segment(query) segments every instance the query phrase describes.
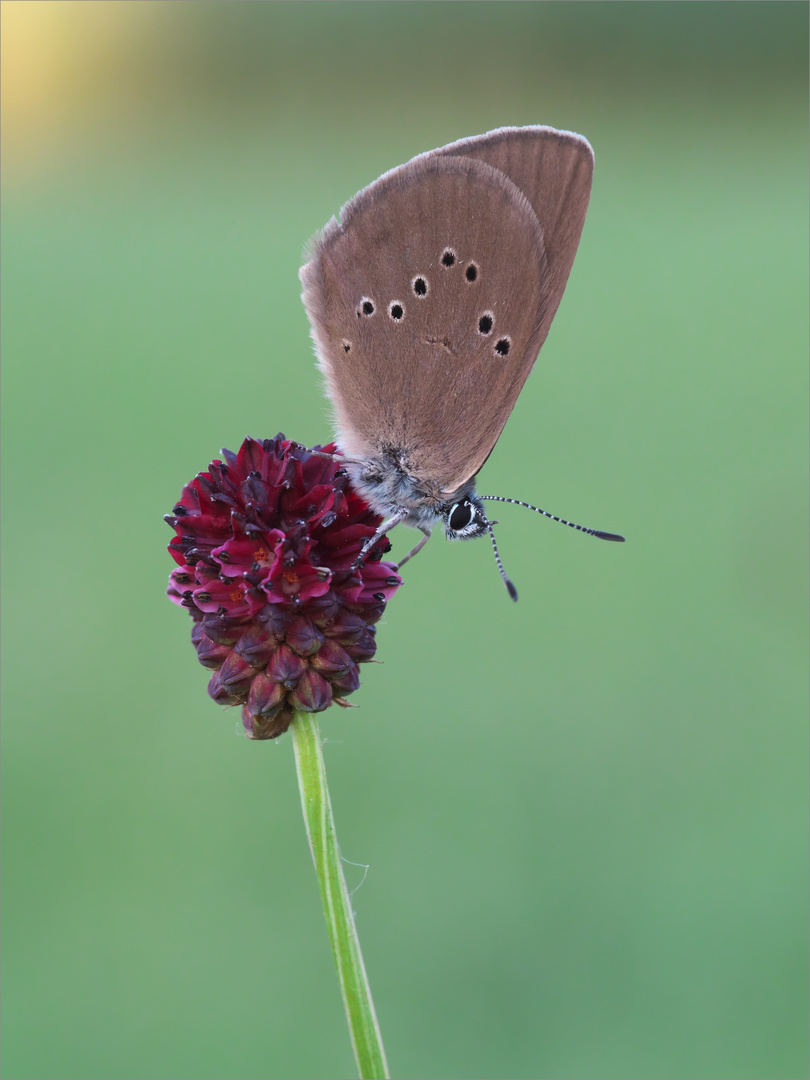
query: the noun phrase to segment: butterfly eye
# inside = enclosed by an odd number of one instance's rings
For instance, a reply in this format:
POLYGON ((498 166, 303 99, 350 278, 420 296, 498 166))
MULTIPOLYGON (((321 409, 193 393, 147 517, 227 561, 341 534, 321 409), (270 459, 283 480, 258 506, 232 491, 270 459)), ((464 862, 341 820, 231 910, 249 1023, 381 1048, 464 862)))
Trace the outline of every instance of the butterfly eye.
POLYGON ((472 522, 474 515, 473 505, 466 500, 455 504, 452 508, 448 517, 448 523, 450 528, 455 531, 459 531, 463 529, 472 522))

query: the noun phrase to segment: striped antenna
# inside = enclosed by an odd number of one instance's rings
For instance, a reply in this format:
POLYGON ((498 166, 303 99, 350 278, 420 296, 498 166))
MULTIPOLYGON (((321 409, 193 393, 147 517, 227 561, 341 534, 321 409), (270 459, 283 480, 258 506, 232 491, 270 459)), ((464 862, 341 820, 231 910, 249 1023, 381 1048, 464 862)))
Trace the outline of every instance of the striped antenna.
POLYGON ((499 522, 485 520, 485 524, 490 536, 497 565, 502 578, 509 594, 513 601, 517 602, 518 598, 518 593, 513 583, 505 573, 496 543, 493 526, 499 522))
MULTIPOLYGON (((625 537, 620 535, 593 529, 568 521, 523 501, 498 496, 478 495, 479 499, 497 501, 519 505, 534 511, 555 521, 577 530, 604 540, 616 542, 625 542, 625 537)), ((501 569, 504 580, 509 581, 501 569)))

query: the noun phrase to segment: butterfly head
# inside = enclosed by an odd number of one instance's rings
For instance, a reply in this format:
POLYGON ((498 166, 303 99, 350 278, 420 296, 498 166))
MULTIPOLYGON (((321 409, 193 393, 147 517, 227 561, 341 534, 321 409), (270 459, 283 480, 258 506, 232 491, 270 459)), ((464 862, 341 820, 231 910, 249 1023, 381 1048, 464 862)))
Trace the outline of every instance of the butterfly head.
POLYGON ((492 523, 487 518, 480 500, 473 492, 444 507, 442 516, 446 538, 451 541, 458 540, 465 540, 478 538, 488 533, 492 523))

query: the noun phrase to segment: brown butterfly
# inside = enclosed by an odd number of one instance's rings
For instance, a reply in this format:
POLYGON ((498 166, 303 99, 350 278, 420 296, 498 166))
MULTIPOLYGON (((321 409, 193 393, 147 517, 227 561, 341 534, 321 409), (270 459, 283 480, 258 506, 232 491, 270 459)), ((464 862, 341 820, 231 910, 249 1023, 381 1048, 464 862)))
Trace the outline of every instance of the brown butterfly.
POLYGON ((518 500, 475 494, 475 478, 496 444, 545 339, 564 292, 586 216, 593 173, 593 151, 584 137, 543 126, 503 128, 425 153, 388 172, 351 199, 311 244, 310 257, 300 272, 304 302, 335 417, 342 460, 357 491, 384 520, 363 551, 401 521, 425 533, 400 566, 425 545, 434 524, 441 519, 449 540, 490 535, 501 574, 513 600, 518 593, 504 572, 482 501, 486 499, 517 503, 602 539, 621 541, 624 537, 578 526, 518 500))

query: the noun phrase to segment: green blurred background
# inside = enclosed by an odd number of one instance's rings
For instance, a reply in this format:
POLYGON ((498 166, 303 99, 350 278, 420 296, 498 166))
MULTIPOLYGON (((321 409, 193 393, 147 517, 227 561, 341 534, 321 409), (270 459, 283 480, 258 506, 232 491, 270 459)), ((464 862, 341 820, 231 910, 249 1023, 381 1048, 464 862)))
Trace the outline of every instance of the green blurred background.
POLYGON ((341 1078, 355 1073, 300 812, 290 740, 254 745, 237 735, 238 718, 211 703, 189 639, 190 619, 165 599, 170 532, 160 517, 221 446, 282 431, 308 444, 331 436, 296 279, 303 244, 359 188, 416 153, 505 124, 549 124, 585 133, 597 152, 594 193, 579 255, 555 327, 479 486, 629 537, 624 548, 599 544, 511 506, 499 512, 501 554, 522 598, 510 604, 486 543, 450 546, 438 537, 412 565, 379 633, 381 666, 368 666, 356 709, 322 718, 342 853, 371 867, 353 902, 394 1077, 453 1078, 790 1078, 807 1076, 806 697, 808 5, 800 3, 36 3, 3 3, 4 688, 5 1078, 341 1078))

